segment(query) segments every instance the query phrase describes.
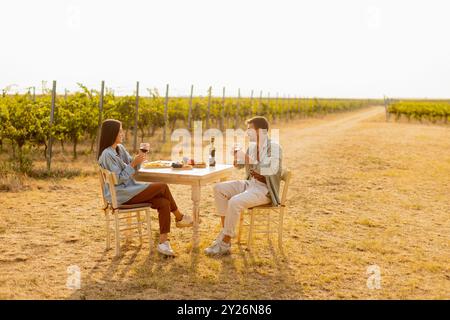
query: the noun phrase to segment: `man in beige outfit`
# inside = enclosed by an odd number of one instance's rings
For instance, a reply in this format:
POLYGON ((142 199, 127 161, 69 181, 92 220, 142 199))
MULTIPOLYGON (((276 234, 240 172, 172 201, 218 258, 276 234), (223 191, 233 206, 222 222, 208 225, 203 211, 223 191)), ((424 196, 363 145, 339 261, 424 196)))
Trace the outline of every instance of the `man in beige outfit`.
POLYGON ((230 253, 231 243, 231 238, 235 236, 235 229, 242 211, 251 207, 272 203, 274 205, 279 205, 279 188, 281 177, 281 148, 278 144, 270 140, 267 133, 269 125, 267 119, 264 117, 257 116, 247 120, 247 134, 250 141, 250 145, 246 153, 239 151, 235 152, 234 157, 234 165, 239 168, 245 168, 247 175, 246 180, 238 180, 219 183, 214 186, 214 193, 216 208, 218 213, 221 217, 222 229, 212 245, 205 250, 205 253, 209 255, 221 255, 230 253))

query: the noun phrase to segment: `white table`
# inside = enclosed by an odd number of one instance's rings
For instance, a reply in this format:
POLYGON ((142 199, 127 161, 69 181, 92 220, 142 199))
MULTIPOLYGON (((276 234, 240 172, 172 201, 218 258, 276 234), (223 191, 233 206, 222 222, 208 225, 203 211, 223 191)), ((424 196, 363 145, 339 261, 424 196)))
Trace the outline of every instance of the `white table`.
POLYGON ((193 202, 193 208, 194 232, 193 236, 194 242, 194 247, 198 247, 199 241, 198 233, 199 215, 199 209, 201 194, 201 187, 217 181, 226 181, 231 174, 234 167, 233 165, 221 164, 216 164, 216 167, 196 168, 189 170, 178 170, 170 168, 156 168, 148 169, 142 168, 135 174, 135 178, 137 181, 150 182, 161 182, 169 184, 174 184, 191 185, 191 198, 193 202))

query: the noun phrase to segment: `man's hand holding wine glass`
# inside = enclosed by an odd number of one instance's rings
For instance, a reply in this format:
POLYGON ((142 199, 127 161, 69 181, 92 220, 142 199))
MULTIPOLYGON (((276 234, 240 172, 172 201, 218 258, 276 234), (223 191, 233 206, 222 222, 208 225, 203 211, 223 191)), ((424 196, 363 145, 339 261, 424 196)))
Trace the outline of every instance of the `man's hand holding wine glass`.
POLYGON ((242 151, 242 148, 241 144, 237 143, 236 143, 233 149, 234 160, 233 163, 235 167, 239 165, 243 164, 247 161, 247 157, 246 153, 242 151))

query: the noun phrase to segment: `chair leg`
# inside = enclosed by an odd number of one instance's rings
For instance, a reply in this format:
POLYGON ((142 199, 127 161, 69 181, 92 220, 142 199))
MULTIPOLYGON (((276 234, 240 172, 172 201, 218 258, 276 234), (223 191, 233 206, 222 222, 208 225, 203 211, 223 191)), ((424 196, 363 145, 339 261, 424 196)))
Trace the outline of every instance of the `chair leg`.
POLYGON ((251 249, 253 233, 254 225, 254 209, 250 209, 249 211, 250 217, 250 222, 248 234, 248 238, 247 245, 249 250, 251 249))
POLYGON ((239 244, 241 243, 241 239, 243 226, 244 212, 243 210, 240 214, 239 227, 237 241, 238 245, 239 244))
POLYGON ((141 213, 139 210, 136 214, 137 221, 138 225, 138 231, 140 242, 141 246, 143 242, 142 232, 142 228, 141 213))
MULTIPOLYGON (((132 220, 132 214, 133 213, 129 212, 127 214, 127 228, 131 228, 132 220)), ((130 240, 131 242, 131 236, 132 230, 130 229, 126 231, 126 238, 127 244, 130 240)))
POLYGON ((146 216, 146 222, 147 232, 149 240, 149 250, 151 253, 152 249, 152 243, 151 226, 151 219, 150 210, 145 210, 146 216))
POLYGON ((281 208, 279 214, 278 234, 278 245, 280 250, 282 249, 282 245, 283 227, 284 209, 285 208, 281 208))
POLYGON ((120 229, 118 213, 115 211, 113 211, 113 215, 115 220, 115 248, 116 256, 119 256, 120 254, 120 229))
POLYGON ((109 209, 105 209, 104 211, 105 215, 105 219, 106 235, 106 250, 109 250, 111 246, 110 244, 111 240, 111 238, 110 231, 111 233, 110 226, 110 222, 109 209))

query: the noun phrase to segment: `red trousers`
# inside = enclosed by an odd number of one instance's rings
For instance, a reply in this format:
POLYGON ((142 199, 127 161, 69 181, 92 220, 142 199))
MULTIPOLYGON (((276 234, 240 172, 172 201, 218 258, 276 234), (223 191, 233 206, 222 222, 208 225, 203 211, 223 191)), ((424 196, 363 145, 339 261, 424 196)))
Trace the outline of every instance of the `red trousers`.
POLYGON ((173 197, 167 184, 163 183, 150 183, 150 185, 144 190, 123 204, 150 203, 153 209, 157 209, 159 216, 160 234, 170 233, 170 228, 171 220, 170 213, 177 210, 177 206, 173 197))

